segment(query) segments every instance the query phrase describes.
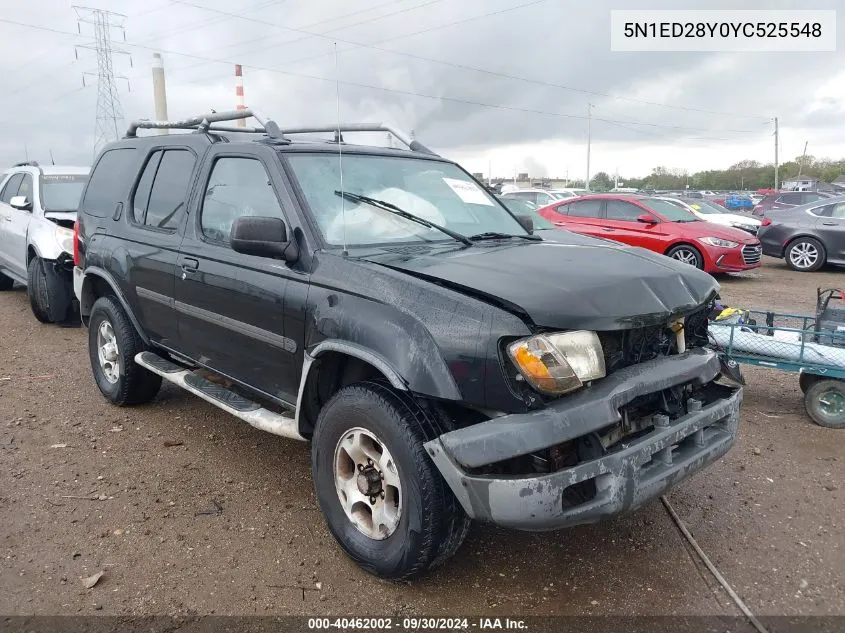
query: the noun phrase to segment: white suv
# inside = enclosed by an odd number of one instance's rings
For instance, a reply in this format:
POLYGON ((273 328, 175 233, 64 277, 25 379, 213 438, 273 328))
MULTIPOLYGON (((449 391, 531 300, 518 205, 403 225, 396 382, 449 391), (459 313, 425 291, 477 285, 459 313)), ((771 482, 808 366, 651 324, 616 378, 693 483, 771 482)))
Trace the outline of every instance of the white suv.
POLYGON ((33 162, 17 164, 0 176, 0 291, 11 289, 15 281, 26 286, 33 313, 39 321, 46 323, 64 323, 74 319, 72 279, 71 274, 73 263, 73 226, 79 201, 88 176, 89 168, 48 166, 42 167, 33 162))

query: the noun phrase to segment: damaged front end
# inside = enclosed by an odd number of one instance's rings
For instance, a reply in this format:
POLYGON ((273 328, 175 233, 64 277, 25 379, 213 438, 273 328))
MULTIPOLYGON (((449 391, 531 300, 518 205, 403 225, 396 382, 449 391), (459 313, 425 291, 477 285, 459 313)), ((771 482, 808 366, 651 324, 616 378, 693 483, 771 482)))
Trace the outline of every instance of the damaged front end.
POLYGON ((724 368, 716 353, 702 347, 707 341, 706 310, 686 318, 686 337, 673 335, 673 324, 600 334, 608 375, 573 394, 545 402, 526 412, 501 416, 443 434, 425 447, 469 516, 513 528, 529 530, 549 530, 589 523, 639 507, 724 455, 735 441, 742 397, 742 387, 716 383, 724 368))

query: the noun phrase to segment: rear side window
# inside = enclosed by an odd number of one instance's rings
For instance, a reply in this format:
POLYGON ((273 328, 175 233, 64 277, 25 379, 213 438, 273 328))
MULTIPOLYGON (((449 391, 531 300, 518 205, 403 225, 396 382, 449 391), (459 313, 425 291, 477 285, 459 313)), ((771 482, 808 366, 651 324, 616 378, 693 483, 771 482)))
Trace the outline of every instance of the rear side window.
POLYGON ((12 197, 16 196, 21 182, 23 179, 23 174, 19 173, 13 175, 7 182, 0 196, 0 201, 9 204, 12 197))
POLYGON ((589 218, 600 218, 602 201, 600 200, 579 200, 562 207, 569 216, 589 218))
POLYGON ((788 193, 783 193, 777 198, 777 202, 787 204, 797 205, 801 204, 803 194, 799 192, 790 192, 788 193))
MULTIPOLYGON (((147 226, 167 230, 175 230, 185 213, 185 203, 196 159, 193 153, 187 150, 176 149, 164 151, 158 164, 149 194, 143 222, 147 226)), ((152 158, 148 163, 139 183, 140 190, 153 162, 152 158)), ((138 220, 137 202, 133 202, 133 216, 138 220)))
POLYGON ((812 192, 808 192, 803 194, 802 199, 802 203, 808 203, 823 199, 825 197, 816 193, 812 192))
POLYGON ((161 157, 162 151, 159 150, 153 153, 148 160, 143 171, 137 187, 133 196, 132 209, 132 218, 135 223, 143 225, 153 183, 161 157))
POLYGON ((130 183, 133 179, 136 159, 136 150, 132 148, 116 148, 105 152, 97 163, 92 174, 80 207, 83 212, 98 217, 106 217, 112 215, 116 205, 124 200, 130 183))

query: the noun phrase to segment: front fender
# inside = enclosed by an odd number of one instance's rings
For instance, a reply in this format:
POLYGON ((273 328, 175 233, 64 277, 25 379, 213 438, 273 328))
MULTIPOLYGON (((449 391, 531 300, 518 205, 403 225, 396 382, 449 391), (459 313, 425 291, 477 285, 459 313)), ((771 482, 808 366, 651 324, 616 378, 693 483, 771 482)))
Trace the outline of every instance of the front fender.
POLYGON ((38 257, 47 260, 58 260, 64 254, 73 256, 63 249, 59 244, 56 238, 56 231, 57 225, 48 221, 38 221, 33 218, 30 224, 28 235, 28 243, 30 247, 34 249, 38 257))
POLYGON ((328 351, 336 351, 357 357, 379 369, 394 387, 445 400, 462 400, 461 392, 440 350, 428 329, 414 317, 392 306, 351 295, 333 295, 325 301, 318 301, 306 335, 306 351, 313 359, 328 351))

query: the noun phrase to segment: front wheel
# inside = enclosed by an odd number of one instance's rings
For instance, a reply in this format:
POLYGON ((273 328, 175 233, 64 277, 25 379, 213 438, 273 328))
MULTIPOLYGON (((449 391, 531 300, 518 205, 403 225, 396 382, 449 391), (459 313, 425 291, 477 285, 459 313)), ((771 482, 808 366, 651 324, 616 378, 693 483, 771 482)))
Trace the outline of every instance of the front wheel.
POLYGON ((33 257, 29 263, 27 270, 27 291, 28 297, 33 314, 40 323, 52 323, 50 308, 51 304, 48 285, 45 272, 43 268, 44 264, 42 260, 38 257, 33 257))
POLYGON ((704 261, 700 252, 694 247, 690 245, 682 244, 672 248, 665 254, 669 257, 686 264, 691 265, 699 269, 704 269, 704 261))
POLYGON ((837 429, 845 429, 845 382, 834 379, 822 379, 814 382, 807 388, 804 399, 806 411, 813 421, 820 426, 837 429))
POLYGON ((826 257, 826 252, 824 247, 821 242, 813 238, 807 237, 801 237, 790 243, 785 252, 785 258, 788 266, 792 269, 801 272, 814 272, 820 269, 824 265, 826 257))
POLYGON ((143 342, 119 303, 111 295, 98 298, 92 308, 89 323, 88 336, 90 362, 96 383, 102 393, 108 400, 117 405, 140 404, 153 399, 159 390, 161 383, 161 377, 136 364, 134 360, 136 354, 146 349, 143 342))
POLYGON ((366 382, 347 386, 336 393, 320 412, 312 442, 312 469, 317 498, 330 530, 347 555, 366 571, 387 579, 407 578, 435 566, 452 555, 463 541, 469 526, 469 520, 422 445, 445 431, 434 417, 409 396, 379 383, 366 382))

